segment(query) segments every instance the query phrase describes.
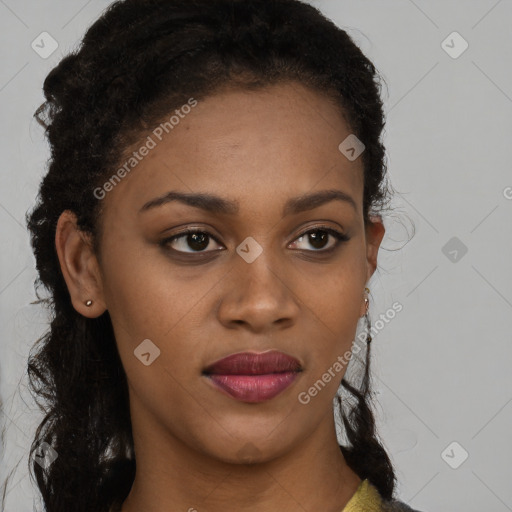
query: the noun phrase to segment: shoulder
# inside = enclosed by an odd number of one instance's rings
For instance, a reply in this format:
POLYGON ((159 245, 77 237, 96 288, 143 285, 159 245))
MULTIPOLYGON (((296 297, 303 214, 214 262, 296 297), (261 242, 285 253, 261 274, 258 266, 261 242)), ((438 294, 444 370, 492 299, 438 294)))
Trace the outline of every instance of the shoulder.
POLYGON ((387 500, 383 501, 381 506, 382 512, 422 512, 412 508, 406 504, 398 500, 393 499, 391 500, 387 500))
POLYGON ((367 479, 365 479, 360 482, 358 489, 344 508, 342 512, 359 512, 363 511, 368 512, 422 512, 412 508, 403 502, 396 499, 391 499, 387 500, 382 497, 377 488, 367 479))
POLYGON ((412 508, 405 503, 397 499, 392 498, 388 500, 383 498, 379 493, 377 488, 367 480, 364 480, 360 486, 359 492, 364 496, 373 497, 376 503, 378 502, 378 508, 380 512, 422 512, 412 508))

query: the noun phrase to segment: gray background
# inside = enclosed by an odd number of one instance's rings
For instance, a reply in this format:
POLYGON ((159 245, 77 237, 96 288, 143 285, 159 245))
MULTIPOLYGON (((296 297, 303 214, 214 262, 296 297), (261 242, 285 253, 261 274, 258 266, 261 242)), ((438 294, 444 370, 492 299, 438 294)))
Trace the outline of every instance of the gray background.
MULTIPOLYGON (((374 336, 373 368, 379 431, 398 471, 400 498, 424 512, 481 511, 504 512, 512 509, 511 464, 512 398, 511 358, 512 280, 511 262, 512 178, 510 153, 512 129, 512 4, 511 0, 436 1, 404 0, 317 0, 312 2, 349 33, 377 67, 388 85, 383 91, 387 115, 385 139, 391 182, 400 193, 395 199, 393 215, 386 219, 387 232, 379 258, 379 269, 370 282, 373 322, 397 300, 404 308, 374 336), (470 46, 454 59, 463 47, 459 36, 449 36, 455 30, 470 46)), ((8 490, 7 511, 32 512, 35 493, 27 474, 25 457, 39 416, 26 392, 25 367, 29 347, 45 329, 45 312, 29 303, 35 299, 33 282, 37 275, 24 224, 24 213, 32 206, 49 152, 41 130, 31 116, 43 100, 41 89, 45 75, 76 43, 109 2, 105 0, 75 1, 0 0, 1 51, 0 96, 2 117, 0 147, 1 162, 0 221, 1 230, 0 277, 0 388, 4 408, 0 423, 7 428, 1 477, 21 459, 8 490), (59 43, 56 52, 43 59, 30 45, 45 30, 59 43)))

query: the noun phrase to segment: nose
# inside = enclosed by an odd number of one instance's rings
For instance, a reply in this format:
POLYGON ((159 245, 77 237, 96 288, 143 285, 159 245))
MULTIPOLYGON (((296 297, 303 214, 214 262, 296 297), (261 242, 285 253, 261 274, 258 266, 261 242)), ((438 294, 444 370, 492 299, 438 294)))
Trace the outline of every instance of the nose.
POLYGON ((236 267, 230 275, 226 277, 228 283, 222 296, 217 312, 219 320, 224 326, 231 329, 242 326, 254 333, 271 333, 275 330, 292 326, 296 321, 300 312, 299 303, 293 289, 293 280, 291 276, 291 269, 286 269, 267 258, 264 251, 254 262, 248 263, 241 258, 235 263, 236 267))

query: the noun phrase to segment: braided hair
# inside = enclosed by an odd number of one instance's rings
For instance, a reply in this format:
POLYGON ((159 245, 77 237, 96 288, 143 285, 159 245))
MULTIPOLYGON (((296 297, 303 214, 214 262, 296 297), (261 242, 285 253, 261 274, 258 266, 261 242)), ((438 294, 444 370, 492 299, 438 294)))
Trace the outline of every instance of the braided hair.
MULTIPOLYGON (((79 228, 90 235, 99 256, 101 202, 92 192, 107 179, 144 132, 158 125, 167 114, 191 97, 200 100, 232 85, 253 89, 287 81, 297 81, 327 95, 342 111, 351 130, 365 144, 363 209, 365 224, 372 213, 382 211, 390 191, 386 180, 385 149, 380 139, 384 124, 379 74, 348 34, 313 7, 299 0, 121 0, 113 2, 87 31, 78 48, 63 58, 44 80, 45 101, 34 115, 44 127, 51 149, 48 171, 40 185, 37 204, 26 216, 38 273, 36 291, 42 284, 49 292, 49 298, 37 298, 48 306, 52 314, 49 331, 35 343, 28 360, 29 386, 44 415, 32 441, 31 456, 43 442, 49 444, 59 455, 46 470, 31 460, 31 467, 47 511, 107 512, 112 505, 124 501, 136 475, 126 376, 117 351, 108 310, 96 319, 85 318, 73 308, 54 245, 57 221, 64 210, 75 212, 79 228)), ((368 479, 386 500, 392 497, 396 479, 390 458, 376 436, 370 396, 370 344, 365 353, 365 367, 360 387, 343 378, 341 384, 355 400, 347 412, 340 402, 340 410, 348 443, 340 448, 349 466, 363 479, 368 479)))

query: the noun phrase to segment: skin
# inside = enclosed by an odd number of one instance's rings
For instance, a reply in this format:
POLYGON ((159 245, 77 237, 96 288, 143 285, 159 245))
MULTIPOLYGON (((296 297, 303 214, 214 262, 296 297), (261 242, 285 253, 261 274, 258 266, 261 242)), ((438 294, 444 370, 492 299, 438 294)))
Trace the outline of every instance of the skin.
POLYGON ((347 465, 337 444, 332 403, 347 365, 305 405, 298 400, 299 393, 308 390, 352 345, 359 319, 365 312, 364 289, 377 266, 377 254, 385 230, 378 216, 365 226, 363 219, 363 165, 360 157, 350 162, 337 147, 351 132, 339 110, 324 96, 295 82, 252 91, 225 90, 200 102, 104 199, 102 255, 95 255, 86 236, 78 230, 72 212, 63 212, 57 226, 56 249, 75 310, 92 319, 109 310, 121 359, 128 378, 137 470, 132 490, 123 505, 122 512, 177 510, 219 512, 231 509, 254 512, 341 511, 362 481, 347 465), (244 403, 217 391, 200 372, 209 364, 236 351, 277 349, 298 358, 304 370, 289 388, 265 403, 244 403), (145 202, 171 191, 190 193, 206 192, 239 202, 237 215, 213 214, 175 201, 139 214, 145 202), (328 189, 342 190, 353 198, 357 206, 334 200, 307 211, 282 217, 283 204, 290 198, 328 189), (322 245, 301 234, 320 225, 351 236, 332 255, 321 255, 337 241, 331 235, 322 245), (187 236, 161 247, 159 242, 189 226, 212 235, 199 250, 187 236), (160 356, 146 367, 133 353, 144 339, 150 339, 160 350, 160 356), (235 249, 250 235, 264 250, 251 264, 238 255, 235 249), (91 308, 83 303, 92 298, 91 308))

